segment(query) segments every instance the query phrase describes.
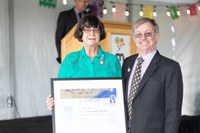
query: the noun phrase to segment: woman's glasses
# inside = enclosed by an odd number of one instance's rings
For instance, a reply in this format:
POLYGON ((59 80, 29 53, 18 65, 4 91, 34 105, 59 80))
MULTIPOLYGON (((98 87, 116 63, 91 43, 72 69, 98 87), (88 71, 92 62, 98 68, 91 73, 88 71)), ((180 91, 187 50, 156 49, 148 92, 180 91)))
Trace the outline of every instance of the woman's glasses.
POLYGON ((98 28, 84 28, 84 30, 82 30, 86 33, 89 33, 93 32, 95 34, 99 34, 100 32, 98 28))

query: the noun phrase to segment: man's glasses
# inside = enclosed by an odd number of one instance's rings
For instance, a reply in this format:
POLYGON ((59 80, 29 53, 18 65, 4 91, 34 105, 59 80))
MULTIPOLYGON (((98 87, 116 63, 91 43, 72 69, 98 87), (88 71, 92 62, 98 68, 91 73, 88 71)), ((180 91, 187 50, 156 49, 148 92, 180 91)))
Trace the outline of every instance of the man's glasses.
POLYGON ((134 36, 137 40, 138 39, 142 38, 143 35, 145 38, 151 38, 154 33, 155 32, 145 32, 144 34, 140 33, 135 33, 134 36))
POLYGON ((98 28, 85 28, 83 31, 86 33, 91 33, 92 32, 96 34, 99 34, 100 32, 98 28))

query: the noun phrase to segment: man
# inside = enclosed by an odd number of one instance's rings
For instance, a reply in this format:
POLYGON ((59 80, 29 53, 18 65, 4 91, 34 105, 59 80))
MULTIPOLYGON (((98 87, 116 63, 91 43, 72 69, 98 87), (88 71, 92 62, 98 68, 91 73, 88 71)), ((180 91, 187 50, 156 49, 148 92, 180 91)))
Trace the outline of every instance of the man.
POLYGON ((129 132, 134 133, 178 133, 179 125, 181 117, 181 112, 183 92, 183 84, 181 70, 180 66, 177 62, 165 57, 160 54, 156 48, 157 43, 159 38, 159 27, 155 21, 155 20, 147 18, 141 18, 137 20, 132 28, 133 37, 139 53, 131 56, 125 59, 123 64, 122 71, 126 86, 125 94, 128 111, 128 124, 129 132), (139 79, 134 79, 139 82, 139 84, 135 83, 133 76, 135 77, 134 71, 135 69, 139 70, 139 79), (139 62, 137 58, 141 59, 140 65, 136 69, 136 64, 139 62), (134 87, 135 85, 135 89, 131 89, 134 87))
POLYGON ((78 21, 80 18, 81 17, 87 14, 88 14, 92 13, 90 11, 86 11, 86 9, 89 3, 89 0, 74 0, 75 4, 75 5, 72 9, 65 11, 61 12, 59 15, 57 22, 56 37, 56 46, 58 54, 58 56, 56 60, 60 63, 61 63, 61 41, 64 36, 69 32, 78 21))

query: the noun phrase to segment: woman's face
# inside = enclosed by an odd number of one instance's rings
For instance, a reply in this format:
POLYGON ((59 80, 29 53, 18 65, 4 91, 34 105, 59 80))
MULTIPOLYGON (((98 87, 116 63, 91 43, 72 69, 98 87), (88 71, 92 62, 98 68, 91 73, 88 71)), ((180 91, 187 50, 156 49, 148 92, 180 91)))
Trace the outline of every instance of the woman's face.
POLYGON ((90 47, 97 46, 99 44, 100 36, 100 32, 98 28, 92 28, 94 27, 88 28, 85 27, 83 31, 83 37, 82 35, 83 44, 90 47))

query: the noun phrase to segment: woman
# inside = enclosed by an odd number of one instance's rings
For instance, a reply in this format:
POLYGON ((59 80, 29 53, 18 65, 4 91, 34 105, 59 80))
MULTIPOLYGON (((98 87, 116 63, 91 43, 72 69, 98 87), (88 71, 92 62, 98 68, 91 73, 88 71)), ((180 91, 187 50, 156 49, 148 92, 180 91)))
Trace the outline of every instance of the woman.
MULTIPOLYGON (((58 78, 88 78, 113 77, 121 77, 121 67, 118 59, 116 56, 102 50, 101 46, 99 45, 99 41, 105 39, 106 35, 106 34, 103 23, 94 15, 86 15, 79 21, 75 32, 74 35, 80 42, 83 42, 83 48, 79 51, 73 52, 67 55, 62 63, 58 74, 58 78)), ((49 110, 51 111, 54 104, 52 96, 48 96, 46 102, 49 110)))

